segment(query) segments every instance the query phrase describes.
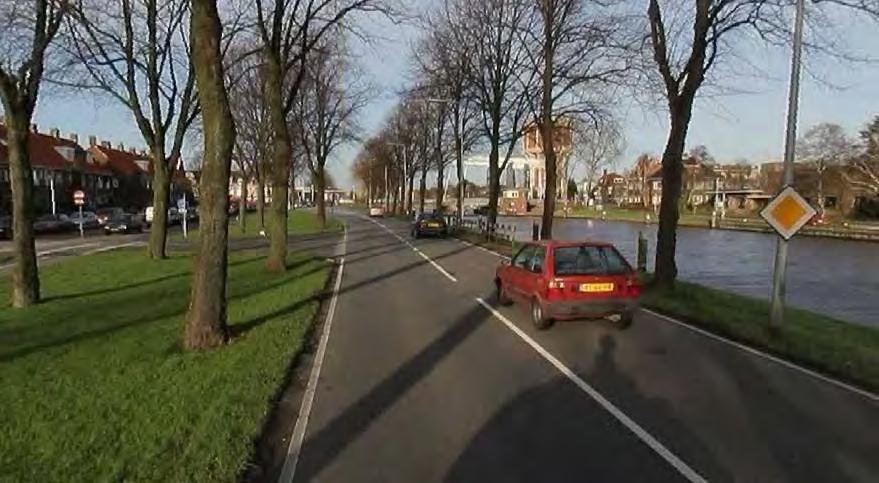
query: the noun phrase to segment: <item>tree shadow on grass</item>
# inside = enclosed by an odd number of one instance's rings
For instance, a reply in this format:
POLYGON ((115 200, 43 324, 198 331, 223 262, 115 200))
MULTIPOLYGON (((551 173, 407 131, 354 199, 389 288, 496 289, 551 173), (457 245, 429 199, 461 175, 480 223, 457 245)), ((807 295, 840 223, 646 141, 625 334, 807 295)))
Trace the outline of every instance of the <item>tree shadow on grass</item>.
MULTIPOLYGON (((131 327, 145 325, 177 316, 181 317, 185 313, 189 296, 189 290, 173 290, 180 283, 171 284, 177 277, 154 283, 147 290, 130 290, 121 297, 101 300, 87 307, 88 314, 58 314, 58 316, 69 315, 64 324, 74 329, 60 333, 58 324, 42 323, 24 326, 14 332, 16 338, 27 340, 26 344, 9 351, 0 350, 0 362, 8 362, 44 350, 105 336, 131 327), (91 326, 85 330, 75 330, 83 326, 91 326), (144 301, 156 302, 144 306, 144 301), (133 311, 133 306, 142 309, 133 311)), ((282 276, 269 279, 257 279, 253 282, 235 284, 229 290, 226 302, 233 302, 289 284, 295 279, 325 268, 321 262, 313 269, 300 274, 294 269, 316 262, 316 258, 302 258, 288 265, 291 269, 282 276)), ((252 263, 265 257, 258 257, 238 262, 238 264, 252 263)), ((285 307, 285 311, 292 311, 291 307, 285 307)), ((47 317, 55 316, 51 314, 42 314, 47 317)))

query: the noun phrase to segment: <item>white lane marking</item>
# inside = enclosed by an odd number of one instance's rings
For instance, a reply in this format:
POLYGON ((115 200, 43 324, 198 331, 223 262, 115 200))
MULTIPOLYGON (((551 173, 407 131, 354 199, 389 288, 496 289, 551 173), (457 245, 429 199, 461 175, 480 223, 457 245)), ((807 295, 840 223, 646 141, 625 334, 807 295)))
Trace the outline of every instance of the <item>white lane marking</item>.
POLYGON ((93 250, 88 251, 83 253, 83 255, 90 255, 110 251, 128 247, 137 246, 145 246, 147 243, 138 241, 139 242, 131 242, 114 245, 104 247, 93 250))
MULTIPOLYGON (((727 344, 750 354, 776 363, 785 367, 805 374, 843 389, 853 392, 873 401, 879 401, 879 394, 874 393, 857 387, 825 375, 741 343, 734 341, 699 328, 682 321, 656 312, 642 307, 642 310, 662 319, 717 341, 727 344)), ((491 253, 503 257, 501 254, 485 249, 491 253)), ((471 242, 461 241, 468 244, 471 242)))
POLYGON ((709 338, 732 346, 750 354, 776 363, 790 369, 797 371, 838 387, 855 393, 867 398, 875 402, 879 400, 879 395, 824 375, 817 372, 791 362, 754 348, 712 333, 684 322, 642 307, 642 310, 664 320, 709 338))
POLYGON ((337 247, 337 256, 341 255, 333 291, 333 295, 328 310, 318 349, 312 369, 303 398, 295 427, 292 434, 283 466, 278 481, 282 483, 292 482, 294 477, 299 458, 302 448, 310 414, 315 398, 316 390, 326 352, 338 299, 341 285, 345 259, 344 255, 347 251, 348 231, 345 225, 342 244, 337 247))
POLYGON ((457 279, 436 262, 408 241, 383 224, 374 220, 367 218, 367 219, 380 227, 398 239, 398 240, 406 245, 428 262, 437 270, 452 282, 457 282, 457 279))
POLYGON ((664 459, 689 481, 694 482, 706 482, 704 478, 674 454, 655 438, 608 400, 601 394, 545 349, 507 318, 482 299, 477 297, 476 301, 486 309, 529 345, 540 355, 554 366, 566 377, 585 393, 598 403, 615 418, 664 459))
POLYGON ((462 239, 458 239, 458 241, 468 246, 473 247, 481 251, 485 252, 503 259, 508 259, 510 258, 499 253, 486 248, 482 246, 462 239))

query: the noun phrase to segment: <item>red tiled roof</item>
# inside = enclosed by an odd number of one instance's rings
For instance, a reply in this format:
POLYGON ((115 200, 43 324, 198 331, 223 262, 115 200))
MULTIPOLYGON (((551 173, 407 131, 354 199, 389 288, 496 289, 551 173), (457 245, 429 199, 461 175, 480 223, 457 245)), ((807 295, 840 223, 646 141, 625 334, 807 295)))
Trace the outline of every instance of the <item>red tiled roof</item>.
MULTIPOLYGON (((63 146, 69 144, 72 146, 76 146, 74 142, 63 139, 59 139, 49 135, 40 133, 29 132, 28 141, 30 160, 32 167, 63 169, 72 167, 74 163, 68 160, 54 148, 57 146, 63 146)), ((0 124, 0 162, 8 164, 8 149, 6 145, 7 130, 5 124, 0 124)))
POLYGON ((105 165, 110 169, 115 172, 126 175, 132 175, 146 172, 138 166, 137 161, 145 161, 150 162, 150 157, 122 150, 96 145, 89 148, 89 151, 98 158, 98 162, 105 165))

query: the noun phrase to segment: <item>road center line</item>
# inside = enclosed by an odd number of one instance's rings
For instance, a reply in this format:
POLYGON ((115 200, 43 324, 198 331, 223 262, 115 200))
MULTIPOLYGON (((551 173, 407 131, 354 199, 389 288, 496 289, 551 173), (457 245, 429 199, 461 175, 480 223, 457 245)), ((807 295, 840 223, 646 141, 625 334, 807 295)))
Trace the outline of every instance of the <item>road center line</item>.
POLYGON ((628 429, 664 459, 689 481, 694 482, 706 482, 704 478, 690 467, 650 434, 591 386, 502 314, 478 296, 475 300, 529 345, 540 355, 554 366, 568 379, 600 405, 628 429))
POLYGON ((383 229, 395 237, 401 242, 408 246, 448 279, 453 282, 457 282, 457 279, 437 263, 408 241, 383 224, 374 220, 367 218, 367 219, 383 229))
POLYGON ((302 448, 310 414, 315 398, 316 390, 327 348, 341 285, 345 259, 344 255, 347 251, 348 231, 345 225, 342 244, 337 247, 337 256, 341 256, 334 285, 333 294, 328 310, 323 330, 312 369, 305 391, 295 427, 291 436, 284 464, 279 477, 279 483, 288 483, 293 481, 296 469, 302 448))

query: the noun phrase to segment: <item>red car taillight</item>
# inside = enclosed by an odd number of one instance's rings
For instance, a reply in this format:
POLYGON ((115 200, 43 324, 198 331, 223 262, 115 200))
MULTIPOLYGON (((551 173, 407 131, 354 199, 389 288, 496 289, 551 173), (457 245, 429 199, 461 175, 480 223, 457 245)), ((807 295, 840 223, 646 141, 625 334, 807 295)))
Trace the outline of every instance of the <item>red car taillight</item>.
POLYGON ((547 284, 547 299, 555 299, 560 298, 564 295, 565 282, 561 280, 554 279, 550 279, 547 284))

